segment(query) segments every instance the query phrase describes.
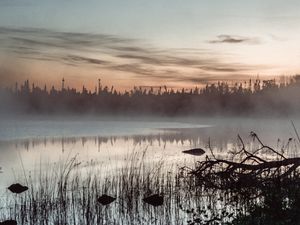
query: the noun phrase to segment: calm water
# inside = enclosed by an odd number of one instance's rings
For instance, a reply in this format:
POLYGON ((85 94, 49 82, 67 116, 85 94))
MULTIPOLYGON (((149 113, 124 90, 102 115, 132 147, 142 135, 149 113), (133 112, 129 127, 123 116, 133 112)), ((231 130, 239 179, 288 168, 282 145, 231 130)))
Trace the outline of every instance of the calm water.
MULTIPOLYGON (((249 137, 249 131, 256 131, 265 143, 276 147, 284 144, 289 137, 297 138, 288 118, 279 120, 271 119, 258 120, 248 119, 192 119, 162 120, 154 119, 145 121, 88 119, 75 118, 66 120, 60 119, 4 120, 0 122, 0 165, 2 169, 0 183, 1 187, 7 186, 13 182, 20 180, 24 173, 28 175, 40 169, 42 165, 63 162, 75 156, 81 163, 83 167, 90 165, 98 165, 107 169, 115 169, 123 166, 132 152, 146 151, 146 160, 150 162, 157 162, 161 160, 179 167, 185 165, 191 166, 197 160, 202 159, 206 156, 196 157, 183 154, 182 151, 190 148, 199 147, 206 149, 209 138, 214 149, 221 157, 225 157, 229 149, 237 147, 237 134, 241 135, 250 147, 252 141, 249 137)), ((297 151, 293 150, 289 154, 298 155, 297 151)), ((294 121, 296 126, 300 125, 300 121, 294 121)))

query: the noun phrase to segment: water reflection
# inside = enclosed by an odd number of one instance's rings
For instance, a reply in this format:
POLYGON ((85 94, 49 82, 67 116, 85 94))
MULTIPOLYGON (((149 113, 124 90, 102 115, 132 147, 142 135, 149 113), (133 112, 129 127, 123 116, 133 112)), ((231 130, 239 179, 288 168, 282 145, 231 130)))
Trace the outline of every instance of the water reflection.
POLYGON ((37 170, 42 164, 51 164, 67 160, 71 157, 76 155, 83 165, 98 164, 102 166, 115 168, 120 167, 125 163, 126 158, 133 152, 147 150, 149 156, 145 160, 158 161, 163 158, 170 163, 174 163, 178 164, 185 161, 193 160, 193 158, 180 155, 182 150, 192 147, 203 146, 206 140, 200 137, 196 132, 192 135, 183 131, 165 130, 166 131, 150 135, 106 136, 78 137, 42 138, 37 138, 9 141, 0 141, 0 153, 1 151, 0 165, 4 168, 0 185, 7 185, 18 177, 20 174, 23 175, 22 168, 22 163, 27 172, 37 170))
MULTIPOLYGON (((249 137, 249 133, 253 127, 250 127, 251 123, 237 125, 237 124, 228 123, 225 125, 221 125, 213 127, 191 128, 162 128, 150 134, 120 135, 69 137, 60 137, 32 138, 16 140, 0 141, 0 150, 1 154, 0 161, 0 165, 3 169, 4 174, 13 173, 17 176, 21 169, 21 160, 26 170, 32 171, 41 164, 46 163, 53 163, 65 160, 76 154, 83 164, 92 161, 102 165, 116 165, 121 166, 127 156, 135 151, 143 151, 147 149, 148 157, 146 160, 157 161, 163 158, 166 162, 178 165, 184 165, 188 163, 194 163, 198 158, 182 154, 183 150, 200 147, 206 149, 209 141, 216 155, 223 157, 230 151, 238 147, 237 134, 244 138, 245 144, 252 148, 256 147, 249 137)), ((281 126, 280 129, 272 129, 272 132, 265 132, 270 130, 270 123, 265 123, 263 129, 256 125, 259 123, 253 123, 258 131, 265 143, 278 147, 286 145, 288 138, 294 137, 289 126, 281 126)), ((297 144, 293 140, 289 145, 287 149, 295 149, 297 144)), ((299 153, 291 150, 288 155, 294 156, 299 153)), ((1 175, 2 177, 7 175, 1 175)))

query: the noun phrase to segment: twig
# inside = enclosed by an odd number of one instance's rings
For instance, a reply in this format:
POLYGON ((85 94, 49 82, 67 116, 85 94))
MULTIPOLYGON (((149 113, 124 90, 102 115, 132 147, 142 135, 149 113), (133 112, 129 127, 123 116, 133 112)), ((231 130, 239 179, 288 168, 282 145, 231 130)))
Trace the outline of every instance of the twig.
POLYGON ((263 143, 260 139, 255 132, 251 131, 250 135, 259 142, 262 147, 256 150, 253 154, 255 154, 259 152, 261 150, 265 148, 271 151, 277 155, 284 159, 286 159, 286 157, 280 153, 278 152, 274 149, 264 144, 263 143))
POLYGON ((217 160, 216 156, 215 156, 211 147, 211 144, 210 139, 209 137, 208 143, 208 147, 211 153, 212 157, 216 160, 217 160))

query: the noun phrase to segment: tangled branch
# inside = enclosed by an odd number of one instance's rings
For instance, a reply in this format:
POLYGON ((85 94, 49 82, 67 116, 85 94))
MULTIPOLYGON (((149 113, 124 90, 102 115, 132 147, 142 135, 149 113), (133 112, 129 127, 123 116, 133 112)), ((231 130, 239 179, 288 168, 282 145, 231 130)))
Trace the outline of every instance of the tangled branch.
POLYGON ((250 132, 251 137, 259 143, 259 147, 255 150, 251 152, 247 150, 242 138, 238 135, 239 142, 241 143, 241 149, 237 152, 231 153, 233 157, 231 160, 218 158, 214 155, 209 142, 209 148, 212 153, 212 157, 208 157, 203 161, 199 162, 196 168, 189 172, 196 176, 200 183, 205 185, 207 187, 230 190, 261 186, 269 182, 289 182, 291 177, 294 178, 298 177, 298 169, 300 165, 300 158, 288 158, 276 150, 264 144, 257 135, 255 132, 250 132), (269 160, 262 158, 262 150, 268 150, 273 155, 275 159, 269 160))

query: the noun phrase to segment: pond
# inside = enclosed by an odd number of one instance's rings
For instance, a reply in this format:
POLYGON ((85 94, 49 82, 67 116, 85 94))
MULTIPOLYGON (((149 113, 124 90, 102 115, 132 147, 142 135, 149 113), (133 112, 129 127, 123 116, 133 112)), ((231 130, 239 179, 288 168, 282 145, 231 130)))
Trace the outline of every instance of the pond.
MULTIPOLYGON (((124 178, 124 174, 133 173, 133 168, 143 169, 142 182, 146 182, 144 178, 158 171, 160 175, 154 176, 160 185, 165 185, 171 182, 171 190, 160 187, 155 188, 151 182, 147 188, 152 190, 148 190, 133 196, 140 198, 148 192, 163 191, 174 191, 176 187, 175 183, 180 179, 176 176, 180 173, 180 168, 184 167, 193 168, 198 161, 204 160, 206 156, 212 155, 208 147, 209 142, 211 149, 218 158, 227 158, 230 150, 240 148, 236 135, 240 134, 248 148, 255 148, 255 144, 249 136, 250 131, 255 131, 265 143, 278 148, 286 145, 291 136, 295 141, 297 137, 289 119, 253 119, 241 118, 237 119, 205 118, 198 119, 194 118, 153 118, 144 120, 120 119, 107 119, 91 118, 87 119, 73 118, 40 118, 1 121, 0 136, 0 165, 2 169, 0 182, 2 203, 6 200, 11 205, 13 200, 7 198, 8 192, 6 188, 11 184, 17 182, 29 183, 39 191, 36 185, 41 181, 37 178, 42 174, 47 176, 58 168, 67 167, 68 162, 76 158, 76 172, 72 173, 75 177, 79 174, 83 184, 86 177, 95 176, 97 181, 102 185, 92 194, 109 193, 115 196, 124 189, 124 186, 117 188, 113 185, 120 185, 120 176, 124 178), (195 156, 181 153, 190 148, 202 148, 207 152, 201 156, 195 156), (167 181, 161 181, 164 176, 168 176, 167 181)), ((196 201, 190 201, 198 194, 195 190, 188 194, 178 194, 184 189, 189 188, 186 181, 177 191, 175 195, 190 208, 197 205, 203 196, 196 201)), ((187 223, 189 215, 184 213, 177 214, 174 204, 179 207, 178 202, 173 199, 169 206, 174 209, 168 217, 172 217, 169 221, 175 221, 179 219, 187 223)), ((289 143, 286 153, 291 157, 299 155, 296 141, 289 143)), ((137 218, 127 220, 129 225, 132 221, 138 222, 137 218)), ((206 202, 211 201, 210 197, 206 196, 206 202)), ((296 127, 300 122, 294 120, 296 127)), ((151 216, 156 215, 155 211, 151 212, 151 216)), ((219 208, 225 203, 219 202, 219 208)), ((73 223, 79 218, 72 218, 73 223)), ((137 184, 133 183, 133 190, 137 184)), ((73 184, 68 188, 75 188, 73 184)), ((80 184, 77 188, 83 188, 80 184)), ((169 214, 165 212, 164 217, 169 214)), ((141 205, 140 201, 137 205, 141 205)))

